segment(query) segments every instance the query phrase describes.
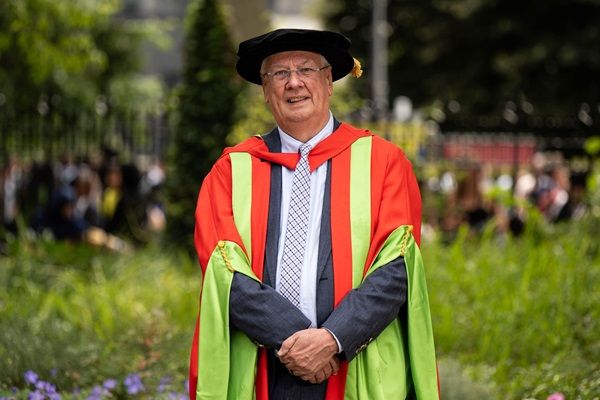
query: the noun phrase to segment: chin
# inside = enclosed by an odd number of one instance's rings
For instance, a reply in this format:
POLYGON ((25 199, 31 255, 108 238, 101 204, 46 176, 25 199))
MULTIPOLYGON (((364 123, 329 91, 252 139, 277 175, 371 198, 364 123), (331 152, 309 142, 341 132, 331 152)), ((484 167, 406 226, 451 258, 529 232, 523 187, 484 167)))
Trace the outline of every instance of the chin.
POLYGON ((299 113, 293 113, 285 116, 287 117, 284 119, 290 122, 295 123, 305 122, 311 119, 311 117, 314 117, 315 115, 314 113, 307 111, 299 113))

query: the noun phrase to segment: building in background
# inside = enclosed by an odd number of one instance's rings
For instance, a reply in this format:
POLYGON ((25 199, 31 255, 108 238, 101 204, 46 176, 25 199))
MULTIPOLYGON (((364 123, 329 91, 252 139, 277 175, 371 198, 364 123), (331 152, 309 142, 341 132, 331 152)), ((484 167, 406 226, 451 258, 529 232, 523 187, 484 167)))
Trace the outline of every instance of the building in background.
POLYGON ((123 17, 136 20, 153 19, 157 19, 172 22, 173 29, 169 32, 172 42, 172 46, 167 50, 161 50, 148 43, 144 44, 142 51, 143 57, 143 74, 159 75, 167 86, 172 87, 178 82, 181 73, 183 60, 181 51, 183 43, 183 22, 189 0, 172 0, 168 1, 154 0, 124 0, 124 5, 122 13, 123 17))
POLYGON ((271 15, 271 25, 273 29, 284 28, 322 29, 323 25, 317 17, 317 12, 318 0, 269 0, 268 4, 271 15))

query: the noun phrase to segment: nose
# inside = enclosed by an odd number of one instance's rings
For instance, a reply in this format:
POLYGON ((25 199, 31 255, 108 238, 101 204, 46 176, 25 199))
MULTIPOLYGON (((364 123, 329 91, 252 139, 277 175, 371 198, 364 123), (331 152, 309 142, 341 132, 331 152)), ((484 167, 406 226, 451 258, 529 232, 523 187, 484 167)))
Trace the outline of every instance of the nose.
POLYGON ((290 76, 287 82, 286 83, 286 87, 291 88, 292 88, 304 85, 304 81, 300 78, 299 72, 296 70, 292 70, 289 72, 291 72, 290 76))

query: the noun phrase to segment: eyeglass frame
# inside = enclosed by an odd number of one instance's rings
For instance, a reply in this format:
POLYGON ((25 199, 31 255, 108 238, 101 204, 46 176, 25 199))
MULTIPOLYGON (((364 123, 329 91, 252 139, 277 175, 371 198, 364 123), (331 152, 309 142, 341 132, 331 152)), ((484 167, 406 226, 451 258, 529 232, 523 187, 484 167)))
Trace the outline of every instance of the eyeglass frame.
POLYGON ((308 67, 304 67, 293 69, 282 69, 272 72, 267 72, 260 74, 263 78, 267 77, 272 78, 274 82, 281 83, 287 83, 291 78, 293 72, 297 72, 298 78, 308 78, 312 76, 318 72, 327 68, 331 67, 331 63, 319 68, 308 67), (282 79, 277 78, 275 74, 282 73, 282 71, 286 73, 282 79), (303 75, 302 70, 309 71, 309 75, 303 75))

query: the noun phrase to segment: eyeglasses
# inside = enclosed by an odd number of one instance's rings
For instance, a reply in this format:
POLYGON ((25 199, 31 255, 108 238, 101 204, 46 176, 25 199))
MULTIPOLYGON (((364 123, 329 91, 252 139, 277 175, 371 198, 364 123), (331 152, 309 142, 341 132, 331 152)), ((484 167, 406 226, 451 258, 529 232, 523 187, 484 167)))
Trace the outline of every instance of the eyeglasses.
POLYGON ((292 73, 295 72, 297 73, 299 78, 310 78, 315 77, 316 73, 327 68, 332 65, 326 65, 320 68, 306 67, 295 69, 284 69, 271 72, 262 73, 263 79, 265 76, 270 78, 277 83, 282 83, 287 82, 290 78, 292 73))

